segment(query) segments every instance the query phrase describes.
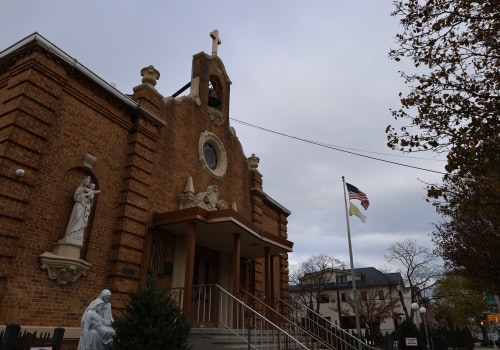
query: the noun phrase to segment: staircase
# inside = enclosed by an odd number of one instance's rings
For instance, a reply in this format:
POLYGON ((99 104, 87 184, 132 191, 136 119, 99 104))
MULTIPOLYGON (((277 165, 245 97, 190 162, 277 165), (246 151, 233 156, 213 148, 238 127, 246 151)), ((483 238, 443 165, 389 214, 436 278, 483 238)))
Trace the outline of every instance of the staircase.
MULTIPOLYGON (((280 300, 274 309, 248 293, 246 296, 247 302, 245 303, 217 285, 205 285, 203 286, 194 286, 192 296, 194 306, 189 317, 194 323, 190 337, 191 350, 247 349, 272 350, 326 350, 330 349, 349 350, 376 350, 344 330, 339 328, 304 305, 298 304, 293 306, 280 300)), ((171 290, 180 305, 182 305, 183 289, 171 290)))
MULTIPOLYGON (((272 336, 268 337, 264 335, 264 339, 256 339, 259 337, 263 337, 256 331, 246 332, 246 338, 238 336, 232 331, 228 329, 218 328, 194 328, 191 332, 189 343, 189 346, 194 350, 227 350, 250 349, 273 350, 281 349, 278 345, 271 342, 272 336)), ((239 334, 245 333, 244 331, 240 331, 239 334)))

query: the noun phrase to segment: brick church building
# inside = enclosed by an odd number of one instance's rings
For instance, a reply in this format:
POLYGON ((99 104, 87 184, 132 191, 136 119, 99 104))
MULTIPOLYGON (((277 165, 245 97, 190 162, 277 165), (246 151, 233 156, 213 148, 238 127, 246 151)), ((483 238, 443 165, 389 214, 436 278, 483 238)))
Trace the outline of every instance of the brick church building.
POLYGON ((288 255, 294 245, 287 238, 288 210, 264 192, 258 157, 246 154, 230 121, 229 109, 231 81, 217 52, 218 32, 213 31, 211 54, 201 52, 193 55, 192 72, 186 72, 188 84, 172 96, 164 96, 154 87, 161 74, 152 65, 137 71, 138 81, 131 94, 123 94, 38 33, 32 34, 0 53, 0 325, 15 323, 25 327, 44 328, 65 327, 67 337, 79 333, 80 318, 87 305, 104 288, 111 289, 113 309, 118 310, 124 306, 128 292, 137 290, 144 282, 149 270, 156 272, 163 288, 179 288, 184 291, 183 310, 192 310, 195 298, 189 297, 194 286, 216 284, 233 295, 243 299, 252 295, 272 305, 276 299, 288 297, 288 255))

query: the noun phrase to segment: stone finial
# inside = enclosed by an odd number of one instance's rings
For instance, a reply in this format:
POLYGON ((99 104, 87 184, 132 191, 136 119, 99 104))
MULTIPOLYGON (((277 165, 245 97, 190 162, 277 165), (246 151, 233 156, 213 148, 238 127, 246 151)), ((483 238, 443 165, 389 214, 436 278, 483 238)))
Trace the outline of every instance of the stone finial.
POLYGON ((186 183, 184 191, 185 194, 190 193, 188 194, 193 194, 194 192, 194 188, 193 181, 191 176, 189 176, 186 183))
POLYGON ((155 69, 153 65, 149 65, 148 67, 145 67, 141 69, 142 83, 147 84, 154 86, 155 86, 160 77, 160 75, 159 71, 155 69))
POLYGON ((255 154, 252 154, 252 156, 248 158, 249 164, 250 169, 253 170, 257 169, 259 164, 260 158, 256 157, 255 154))

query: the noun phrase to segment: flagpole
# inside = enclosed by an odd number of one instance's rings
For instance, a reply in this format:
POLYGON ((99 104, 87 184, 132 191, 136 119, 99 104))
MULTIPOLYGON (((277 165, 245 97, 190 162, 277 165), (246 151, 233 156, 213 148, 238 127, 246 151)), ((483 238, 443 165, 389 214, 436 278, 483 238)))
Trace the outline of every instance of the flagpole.
MULTIPOLYGON (((342 176, 343 185, 344 193, 344 197, 346 216, 347 230, 349 250, 351 270, 352 286, 353 290, 355 311, 355 315, 357 334, 358 339, 361 339, 360 327, 359 310, 359 299, 357 294, 354 267, 351 239, 350 232, 350 227, 349 220, 346 189, 345 180, 344 176, 342 176)), ((361 350, 361 342, 359 342, 359 347, 361 350)))

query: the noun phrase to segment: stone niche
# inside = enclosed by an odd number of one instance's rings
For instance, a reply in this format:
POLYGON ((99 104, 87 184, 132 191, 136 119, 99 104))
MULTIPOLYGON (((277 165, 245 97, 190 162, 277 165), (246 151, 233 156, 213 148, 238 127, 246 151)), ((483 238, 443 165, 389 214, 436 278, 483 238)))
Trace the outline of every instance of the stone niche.
MULTIPOLYGON (((65 285, 71 282, 75 282, 89 270, 92 265, 80 258, 81 250, 83 246, 85 229, 86 229, 92 206, 95 198, 101 191, 96 189, 90 176, 84 176, 82 181, 75 190, 73 195, 74 203, 73 208, 64 237, 54 244, 52 251, 47 251, 39 256, 40 264, 42 270, 46 270, 50 279, 54 280, 60 285, 65 285)), ((82 167, 90 169, 97 159, 89 154, 85 154, 82 161, 82 167)))

